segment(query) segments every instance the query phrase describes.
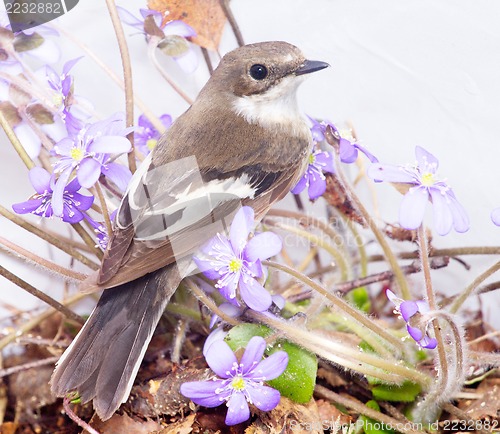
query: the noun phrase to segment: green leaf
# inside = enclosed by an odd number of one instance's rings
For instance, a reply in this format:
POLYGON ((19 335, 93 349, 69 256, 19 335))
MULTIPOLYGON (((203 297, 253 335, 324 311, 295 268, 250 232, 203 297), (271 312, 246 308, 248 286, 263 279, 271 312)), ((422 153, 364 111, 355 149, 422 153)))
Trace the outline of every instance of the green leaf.
POLYGON ((411 402, 413 402, 418 394, 421 392, 421 387, 417 384, 409 381, 405 381, 402 385, 395 385, 381 384, 373 387, 372 390, 373 397, 377 400, 384 401, 411 402))
MULTIPOLYGON (((307 403, 311 399, 316 381, 317 365, 317 359, 315 355, 294 344, 287 341, 278 341, 266 350, 266 355, 270 355, 277 351, 283 350, 288 354, 289 360, 287 367, 283 374, 279 377, 273 380, 266 382, 272 387, 276 389, 284 396, 298 403, 307 403)), ((237 326, 230 330, 225 339, 232 350, 236 351, 245 347, 250 339, 254 336, 261 336, 265 338, 273 333, 271 329, 257 324, 243 324, 237 326)))
POLYGON ((347 295, 347 299, 355 306, 360 310, 364 312, 369 312, 371 308, 371 303, 368 292, 366 287, 360 287, 350 291, 347 295))
MULTIPOLYGON (((388 426, 381 422, 363 415, 358 418, 363 422, 363 429, 366 434, 393 434, 396 432, 388 427, 388 426)), ((380 411, 380 408, 377 402, 373 400, 366 402, 366 406, 377 411, 380 411)))
POLYGON ((269 354, 281 350, 285 351, 289 356, 289 360, 287 368, 281 376, 268 382, 270 386, 280 391, 281 395, 286 397, 297 403, 308 403, 313 394, 316 381, 317 367, 317 359, 315 355, 292 343, 284 341, 273 347, 269 354))
POLYGON ((36 32, 31 35, 27 35, 23 33, 18 33, 15 37, 13 44, 16 52, 20 52, 29 51, 39 47, 44 43, 44 38, 36 32))

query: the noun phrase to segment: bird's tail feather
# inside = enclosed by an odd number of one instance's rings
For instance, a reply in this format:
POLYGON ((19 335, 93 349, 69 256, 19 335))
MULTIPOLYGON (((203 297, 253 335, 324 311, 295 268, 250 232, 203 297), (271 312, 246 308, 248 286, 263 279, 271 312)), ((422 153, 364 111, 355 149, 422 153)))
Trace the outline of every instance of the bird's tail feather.
POLYGON ((61 397, 73 390, 77 390, 83 403, 93 400, 94 407, 101 420, 107 420, 128 397, 141 362, 157 324, 168 302, 181 280, 176 266, 172 265, 166 268, 146 275, 134 281, 104 291, 96 307, 76 338, 61 357, 51 380, 51 387, 54 394, 61 397))

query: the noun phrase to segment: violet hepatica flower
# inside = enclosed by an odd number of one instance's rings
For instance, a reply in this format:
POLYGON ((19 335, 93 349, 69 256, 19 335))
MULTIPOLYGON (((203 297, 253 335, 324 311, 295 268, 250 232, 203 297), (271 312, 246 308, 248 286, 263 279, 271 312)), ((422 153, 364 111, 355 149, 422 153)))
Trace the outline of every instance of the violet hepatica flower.
POLYGON ((298 194, 306 188, 308 189, 309 199, 314 200, 321 196, 326 190, 326 178, 324 173, 334 173, 334 168, 333 155, 328 152, 315 149, 310 153, 307 168, 303 176, 291 191, 294 194, 298 194))
POLYGON ((372 163, 378 162, 378 159, 365 148, 355 141, 351 130, 347 129, 338 129, 334 124, 327 120, 320 122, 309 116, 308 117, 312 124, 311 131, 314 142, 319 143, 325 141, 325 135, 327 127, 330 127, 336 134, 339 138, 339 156, 341 162, 350 164, 355 162, 359 156, 359 152, 363 153, 372 163))
POLYGON ((321 196, 326 190, 326 180, 325 173, 335 173, 333 156, 330 152, 320 149, 320 144, 325 141, 325 135, 327 127, 331 127, 339 138, 339 157, 341 162, 346 163, 354 163, 358 157, 360 151, 366 155, 372 163, 379 161, 362 146, 356 143, 349 131, 349 133, 338 130, 335 125, 328 121, 319 122, 313 118, 309 117, 312 124, 311 133, 314 143, 313 150, 309 156, 309 160, 307 168, 303 176, 291 191, 293 194, 298 194, 307 188, 310 200, 314 200, 321 196))
POLYGON ((270 411, 278 405, 280 400, 280 392, 264 384, 265 381, 275 379, 283 373, 288 363, 288 355, 283 351, 277 351, 262 361, 267 342, 262 337, 256 336, 251 338, 240 361, 238 361, 235 355, 226 342, 222 340, 218 340, 212 343, 206 353, 207 363, 219 378, 214 377, 212 380, 200 382, 188 382, 181 385, 179 392, 197 404, 207 407, 217 407, 226 402, 228 409, 225 421, 226 425, 235 425, 250 419, 250 410, 248 404, 253 405, 262 411, 270 411))
POLYGON ((59 214, 54 210, 53 202, 54 177, 44 169, 39 167, 35 167, 29 171, 29 179, 36 192, 29 200, 12 206, 13 210, 19 214, 31 213, 40 216, 49 218, 55 216, 60 217, 63 221, 74 224, 82 220, 85 216, 84 212, 88 210, 93 203, 94 198, 91 196, 86 196, 76 192, 81 188, 76 178, 64 187, 62 197, 62 210, 59 214))
POLYGON ((240 306, 237 296, 250 308, 257 311, 265 311, 272 305, 272 298, 270 294, 257 279, 264 277, 264 270, 261 261, 269 258, 280 252, 282 248, 282 243, 278 236, 270 232, 260 233, 248 240, 254 225, 254 210, 246 205, 240 209, 236 214, 230 228, 229 239, 225 235, 219 234, 208 242, 201 250, 201 254, 193 259, 205 276, 216 282, 215 286, 224 297, 228 301, 236 306, 240 306))
POLYGON ((388 298, 395 306, 394 313, 398 314, 406 323, 407 330, 409 334, 417 343, 421 348, 434 349, 437 345, 436 339, 429 336, 427 330, 431 320, 426 321, 423 325, 421 323, 422 315, 427 314, 430 310, 428 303, 423 300, 411 301, 406 301, 399 298, 391 291, 387 288, 386 293, 388 298))
POLYGON ((469 230, 469 220, 466 212, 462 205, 458 202, 450 186, 443 180, 438 177, 437 172, 439 161, 431 154, 418 145, 415 150, 417 163, 413 166, 396 166, 376 163, 371 165, 367 174, 376 181, 385 181, 400 184, 408 184, 409 188, 403 199, 400 209, 399 220, 402 227, 408 229, 417 229, 422 223, 427 203, 429 199, 433 205, 433 214, 435 227, 438 234, 445 235, 453 228, 459 233, 469 230))
MULTIPOLYGON (((141 115, 138 120, 138 126, 135 130, 134 135, 134 142, 137 149, 141 151, 144 155, 148 155, 153 149, 156 145, 159 138, 160 138, 161 134, 152 124, 145 115, 141 115)), ((165 114, 160 117, 160 119, 166 130, 170 127, 172 123, 172 119, 170 115, 165 114)))
POLYGON ((60 75, 55 72, 50 66, 46 66, 43 71, 44 77, 53 93, 53 102, 70 135, 75 135, 81 130, 84 125, 83 120, 86 116, 78 112, 77 108, 73 107, 74 99, 73 89, 74 87, 74 80, 70 74, 70 71, 81 58, 80 56, 65 63, 60 75))
POLYGON ((142 19, 137 18, 125 9, 121 7, 117 7, 120 18, 124 23, 135 28, 145 35, 148 40, 152 37, 160 38, 158 46, 163 52, 172 57, 185 73, 191 73, 195 71, 198 65, 198 57, 186 38, 193 37, 197 35, 195 30, 181 20, 172 20, 165 23, 163 14, 158 11, 150 9, 140 9, 142 19))
POLYGON ((129 169, 118 163, 110 161, 110 154, 119 154, 129 152, 132 144, 124 137, 134 128, 125 128, 123 114, 118 113, 105 120, 88 125, 79 131, 77 135, 67 137, 56 144, 53 149, 53 154, 61 158, 54 164, 54 173, 59 175, 54 191, 54 201, 53 205, 56 212, 60 213, 62 209, 61 197, 63 189, 73 172, 76 171, 76 176, 80 185, 86 188, 92 187, 102 174, 109 178, 120 190, 125 190, 131 175, 129 169))
POLYGON ((500 226, 500 207, 493 209, 493 210, 490 215, 492 221, 496 226, 500 226))

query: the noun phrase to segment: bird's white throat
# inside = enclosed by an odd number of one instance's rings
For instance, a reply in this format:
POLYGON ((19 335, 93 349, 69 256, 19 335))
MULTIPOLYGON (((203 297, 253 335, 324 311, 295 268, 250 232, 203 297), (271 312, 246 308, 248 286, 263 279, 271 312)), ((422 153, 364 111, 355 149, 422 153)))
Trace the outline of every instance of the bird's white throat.
POLYGON ((264 93, 238 97, 233 104, 233 109, 237 115, 244 117, 246 121, 253 124, 257 124, 265 128, 280 128, 286 130, 288 134, 299 135, 303 134, 305 125, 304 118, 299 110, 296 98, 296 90, 303 80, 303 77, 290 76, 284 78, 277 84, 269 89, 264 93))

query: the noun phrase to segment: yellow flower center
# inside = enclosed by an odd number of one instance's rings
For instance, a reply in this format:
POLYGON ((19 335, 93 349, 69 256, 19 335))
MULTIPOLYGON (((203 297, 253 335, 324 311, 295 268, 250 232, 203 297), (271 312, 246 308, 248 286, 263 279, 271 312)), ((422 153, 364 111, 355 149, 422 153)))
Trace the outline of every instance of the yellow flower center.
POLYGON ((313 165, 314 164, 316 159, 314 154, 310 154, 309 159, 309 165, 313 165))
POLYGON ((84 153, 82 149, 74 147, 74 148, 71 149, 70 154, 71 158, 77 161, 79 161, 83 159, 84 155, 84 153))
POLYGON ((62 105, 63 101, 63 95, 59 93, 55 93, 53 97, 53 103, 55 107, 59 107, 62 105))
POLYGON ((149 139, 146 143, 147 148, 148 148, 151 152, 156 145, 157 143, 157 140, 155 139, 149 139))
POLYGON ((241 391, 245 389, 245 383, 244 379, 240 376, 236 377, 234 377, 231 383, 231 385, 234 390, 241 391))
POLYGON ((239 259, 233 258, 229 263, 229 268, 230 272, 234 273, 240 270, 243 264, 241 260, 239 259))
POLYGON ((429 187, 435 184, 435 179, 434 174, 430 173, 431 172, 427 172, 423 174, 421 178, 422 185, 429 187))

